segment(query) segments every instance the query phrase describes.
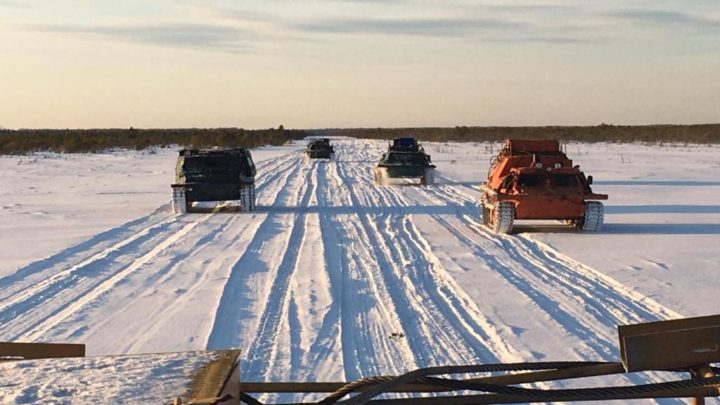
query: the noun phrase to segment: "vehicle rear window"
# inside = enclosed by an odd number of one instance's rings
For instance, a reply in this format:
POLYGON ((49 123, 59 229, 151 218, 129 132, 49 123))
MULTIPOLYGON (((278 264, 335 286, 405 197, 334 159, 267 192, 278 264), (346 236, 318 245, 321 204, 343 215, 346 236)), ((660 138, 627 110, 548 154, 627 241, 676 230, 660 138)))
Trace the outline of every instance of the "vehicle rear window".
POLYGON ((195 170, 237 170, 238 164, 238 158, 214 156, 212 157, 192 158, 187 158, 184 163, 184 169, 192 171, 195 170))
POLYGON ((523 174, 525 175, 520 175, 518 181, 520 186, 525 187, 530 187, 542 185, 543 181, 543 179, 541 176, 528 174, 523 174))
POLYGON ((551 175, 551 181, 554 186, 563 187, 573 187, 577 186, 578 182, 576 175, 572 174, 572 175, 551 175))

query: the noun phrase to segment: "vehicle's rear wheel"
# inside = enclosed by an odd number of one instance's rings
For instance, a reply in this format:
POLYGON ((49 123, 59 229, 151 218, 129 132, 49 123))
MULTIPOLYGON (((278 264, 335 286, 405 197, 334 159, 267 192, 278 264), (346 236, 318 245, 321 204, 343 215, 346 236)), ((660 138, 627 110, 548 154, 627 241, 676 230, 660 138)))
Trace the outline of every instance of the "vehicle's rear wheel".
POLYGON ((487 197, 483 191, 480 196, 480 203, 481 219, 484 225, 489 227, 490 225, 490 210, 488 207, 489 203, 487 197))
POLYGON ((386 172, 387 171, 383 168, 375 168, 374 170, 375 184, 378 185, 383 186, 387 185, 386 172))
POLYGON ((435 182, 435 174, 434 169, 431 168, 426 170, 424 175, 422 179, 422 184, 425 185, 433 185, 435 182))
POLYGON ((491 214, 491 209, 484 205, 482 206, 481 207, 483 224, 488 227, 491 227, 491 218, 492 212, 491 214))
POLYGON ((255 184, 249 185, 241 186, 240 190, 240 194, 241 210, 245 212, 254 211, 256 208, 256 203, 255 184))
POLYGON ((497 233, 510 233, 512 230, 513 224, 515 217, 515 207, 513 203, 509 202, 500 202, 494 206, 490 215, 490 228, 497 233))
POLYGON ((188 213, 190 210, 190 206, 191 202, 187 199, 186 194, 186 190, 181 187, 172 187, 172 209, 173 213, 188 213))
POLYGON ((587 201, 585 207, 585 213, 582 221, 577 221, 579 222, 575 225, 583 230, 583 231, 594 232, 600 231, 604 221, 604 207, 602 203, 597 201, 587 201))

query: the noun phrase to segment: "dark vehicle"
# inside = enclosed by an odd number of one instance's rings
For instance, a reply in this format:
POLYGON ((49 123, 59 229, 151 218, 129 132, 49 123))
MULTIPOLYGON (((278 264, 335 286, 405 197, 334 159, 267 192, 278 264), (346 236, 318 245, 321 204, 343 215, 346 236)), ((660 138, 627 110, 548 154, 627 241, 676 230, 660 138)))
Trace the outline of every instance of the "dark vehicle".
POLYGON ((558 140, 529 140, 507 139, 505 146, 491 162, 487 180, 481 187, 481 198, 484 224, 497 233, 511 233, 514 219, 561 220, 577 228, 587 231, 598 231, 603 224, 604 212, 603 204, 597 200, 605 200, 609 197, 604 194, 596 194, 591 190, 592 176, 587 176, 566 155, 561 149, 558 140))
POLYGON ((417 142, 416 138, 397 138, 393 140, 392 145, 389 145, 389 151, 410 152, 418 152, 421 150, 421 146, 417 142))
POLYGON ((181 150, 177 159, 175 184, 172 184, 172 202, 173 212, 180 213, 192 212, 192 202, 201 201, 216 201, 239 200, 241 211, 255 211, 255 179, 256 169, 250 151, 244 148, 233 149, 205 150, 181 150))
POLYGON ((409 181, 414 182, 418 181, 422 185, 434 184, 434 171, 435 167, 431 162, 431 158, 417 142, 414 138, 397 138, 389 145, 388 150, 381 158, 379 162, 373 170, 375 183, 380 185, 397 184, 416 184, 407 182, 409 181))
POLYGON ((331 159, 334 153, 334 149, 330 142, 330 140, 326 138, 321 138, 319 139, 315 139, 310 141, 307 146, 305 150, 305 154, 308 159, 331 159))

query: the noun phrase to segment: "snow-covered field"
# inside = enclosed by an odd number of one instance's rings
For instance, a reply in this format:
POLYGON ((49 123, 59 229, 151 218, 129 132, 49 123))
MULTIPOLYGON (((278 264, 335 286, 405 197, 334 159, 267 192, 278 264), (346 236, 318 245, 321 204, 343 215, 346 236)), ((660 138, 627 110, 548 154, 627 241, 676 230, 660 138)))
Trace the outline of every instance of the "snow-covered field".
POLYGON ((118 152, 96 155, 40 155, 0 158, 0 340, 86 342, 90 355, 230 348, 243 349, 242 377, 246 381, 350 380, 371 375, 394 374, 429 365, 550 360, 619 360, 615 325, 719 313, 717 302, 720 235, 720 147, 623 144, 568 144, 568 155, 595 179, 594 191, 611 194, 606 207, 606 225, 600 234, 582 234, 549 222, 519 224, 517 235, 492 235, 481 224, 477 206, 478 188, 498 144, 426 144, 438 168, 436 187, 375 187, 370 170, 386 145, 381 141, 337 140, 335 161, 304 163, 300 145, 263 149, 255 153, 258 169, 258 210, 250 214, 223 211, 184 215, 171 215, 168 202, 176 152, 118 152))

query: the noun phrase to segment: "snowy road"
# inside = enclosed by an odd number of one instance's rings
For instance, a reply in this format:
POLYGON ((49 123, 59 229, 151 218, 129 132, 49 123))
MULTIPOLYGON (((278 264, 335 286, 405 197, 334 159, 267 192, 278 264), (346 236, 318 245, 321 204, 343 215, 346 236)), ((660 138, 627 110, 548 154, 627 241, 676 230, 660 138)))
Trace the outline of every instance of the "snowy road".
POLYGON ((222 205, 198 214, 172 215, 167 204, 155 211, 0 279, 0 340, 85 342, 91 355, 240 347, 243 351, 243 380, 336 380, 395 373, 429 365, 548 360, 618 360, 616 325, 680 317, 674 310, 602 273, 582 264, 528 235, 496 236, 481 226, 474 187, 445 179, 430 187, 378 187, 372 184, 371 169, 383 146, 375 141, 336 141, 336 156, 333 162, 304 162, 298 150, 258 165, 258 210, 247 215, 222 205))

